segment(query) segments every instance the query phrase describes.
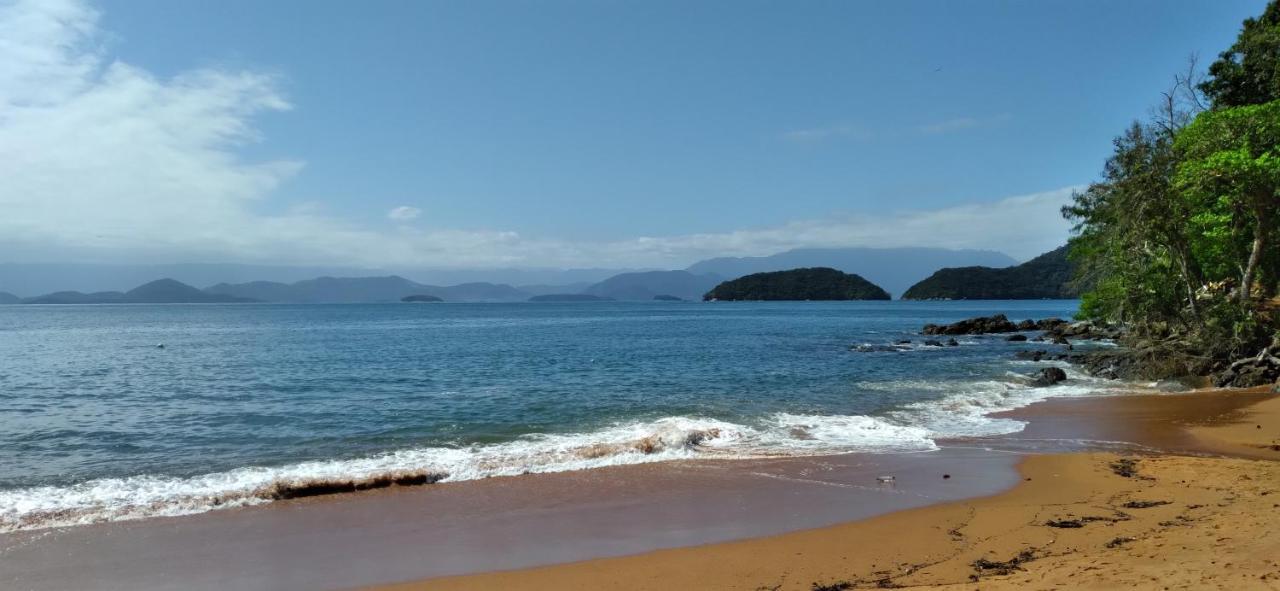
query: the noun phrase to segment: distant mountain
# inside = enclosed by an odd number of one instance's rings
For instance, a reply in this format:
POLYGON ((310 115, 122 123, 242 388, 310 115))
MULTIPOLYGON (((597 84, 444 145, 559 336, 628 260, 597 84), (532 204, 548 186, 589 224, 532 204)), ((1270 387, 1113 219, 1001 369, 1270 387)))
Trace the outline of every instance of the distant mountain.
POLYGON ((590 282, 575 282, 577 283, 559 284, 547 284, 515 285, 516 289, 529 294, 534 295, 564 294, 581 293, 594 284, 590 282))
POLYGON ((352 267, 261 265, 228 263, 136 264, 61 263, 0 263, 0 290, 26 297, 62 291, 96 292, 115 291, 122 292, 158 277, 168 277, 189 285, 206 286, 223 283, 235 285, 251 282, 274 283, 287 286, 295 282, 320 277, 367 277, 397 275, 422 284, 451 285, 480 282, 513 285, 529 284, 556 287, 539 293, 572 293, 581 291, 585 287, 619 273, 639 269, 557 269, 553 268, 501 269, 451 269, 389 268, 379 269, 352 267))
POLYGON ((261 281, 241 284, 218 284, 205 289, 210 293, 252 298, 264 301, 300 303, 350 303, 397 302, 408 295, 430 294, 448 301, 460 302, 477 301, 524 301, 530 297, 529 293, 505 284, 479 283, 468 283, 452 286, 436 286, 419 284, 399 276, 361 277, 346 278, 324 277, 287 284, 261 281))
POLYGON ((26 304, 91 304, 114 303, 240 303, 256 301, 248 298, 219 294, 211 294, 172 279, 161 279, 144 284, 126 292, 98 292, 87 294, 71 291, 56 292, 23 300, 26 304))
POLYGON ((204 286, 222 282, 238 283, 256 280, 269 280, 279 282, 290 282, 322 276, 356 276, 377 274, 367 269, 336 267, 299 267, 237 264, 154 264, 0 263, 0 290, 7 291, 26 297, 63 291, 100 292, 113 291, 123 292, 159 277, 171 278, 189 285, 204 286))
POLYGON ((1079 297, 1080 291, 1071 283, 1074 271, 1073 266, 1067 258, 1066 247, 1063 246, 1019 265, 1002 268, 978 266, 942 269, 908 289, 902 297, 906 299, 922 300, 927 299, 1071 299, 1079 297))
POLYGON ((5 292, 0 292, 0 305, 11 304, 15 304, 19 303, 21 299, 17 296, 13 294, 5 292))
POLYGON ((889 300, 890 296, 885 290, 855 274, 847 274, 832 268, 801 268, 792 270, 752 274, 722 283, 706 294, 704 300, 790 301, 821 300, 889 300))
POLYGON ((642 300, 649 301, 660 295, 674 296, 684 299, 701 299, 705 293, 723 281, 723 277, 712 274, 695 275, 689 271, 658 271, 623 273, 612 277, 587 288, 584 293, 620 300, 642 300))
POLYGON ((588 294, 544 294, 529 298, 528 301, 533 302, 590 302, 615 301, 611 298, 588 294))
POLYGON ((719 258, 704 260, 685 269, 694 274, 715 274, 729 279, 753 273, 810 267, 828 267, 849 273, 855 273, 881 286, 892 294, 901 294, 911 285, 941 268, 974 265, 1001 267, 1017 264, 1016 260, 1002 253, 985 250, 956 250, 937 248, 820 248, 792 250, 765 257, 719 258))

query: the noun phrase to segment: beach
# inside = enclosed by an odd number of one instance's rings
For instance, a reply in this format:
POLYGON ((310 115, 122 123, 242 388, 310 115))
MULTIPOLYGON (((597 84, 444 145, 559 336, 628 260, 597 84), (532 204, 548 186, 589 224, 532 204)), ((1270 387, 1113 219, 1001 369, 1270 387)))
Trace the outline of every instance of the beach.
MULTIPOLYGON (((1280 434, 1280 399, 1273 398, 1193 422, 1169 416, 1168 423, 1183 429, 1203 446, 1195 455, 1088 453, 1029 455, 1017 465, 1022 480, 1009 491, 987 497, 904 511, 852 523, 766 538, 520 571, 423 581, 379 588, 388 591, 496 589, 837 589, 854 588, 1007 589, 1132 588, 1155 589, 1280 589, 1280 499, 1280 450, 1274 447, 1280 434), (1240 457, 1207 455, 1209 451, 1240 457)), ((1133 397, 1150 405, 1187 406, 1214 404, 1233 393, 1216 392, 1164 397, 1133 397)))
POLYGON ((1147 587, 1275 585, 1277 548, 1266 533, 1279 524, 1274 505, 1280 501, 1280 463, 1266 459, 1280 430, 1280 400, 1262 390, 1048 400, 1011 412, 1028 423, 1024 431, 1006 436, 940 442, 940 451, 743 460, 692 460, 478 480, 292 500, 210 513, 11 533, 0 536, 0 582, 13 589, 382 589, 808 589, 818 584, 957 586, 968 590, 976 574, 983 588, 1114 587, 1119 580, 1147 587), (1112 466, 1133 459, 1135 475, 1121 477, 1112 466), (1081 527, 1050 527, 1053 520, 1081 520, 1081 527), (882 474, 896 477, 892 485, 877 482, 882 474), (1124 506, 1131 502, 1153 504, 1139 509, 1124 506))

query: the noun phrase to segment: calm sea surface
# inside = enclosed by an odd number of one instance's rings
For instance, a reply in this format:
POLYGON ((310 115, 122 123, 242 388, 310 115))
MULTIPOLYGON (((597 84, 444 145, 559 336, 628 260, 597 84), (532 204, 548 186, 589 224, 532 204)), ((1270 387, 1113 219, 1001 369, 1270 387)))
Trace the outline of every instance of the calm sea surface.
POLYGON ((1050 396, 1093 395, 1108 386, 1077 374, 1060 386, 1033 389, 1020 376, 1042 365, 1011 360, 1012 352, 1045 344, 1007 342, 1001 336, 963 337, 955 347, 924 347, 920 325, 1000 312, 1014 320, 1072 315, 1078 302, 894 302, 822 303, 622 303, 508 304, 0 306, 0 531, 189 512, 268 501, 280 485, 422 473, 453 480, 689 457, 734 457, 862 451, 929 451, 937 438, 1015 432, 1021 424, 983 416, 1050 396), (906 338, 914 342, 891 351, 853 352, 857 344, 877 349, 906 338))

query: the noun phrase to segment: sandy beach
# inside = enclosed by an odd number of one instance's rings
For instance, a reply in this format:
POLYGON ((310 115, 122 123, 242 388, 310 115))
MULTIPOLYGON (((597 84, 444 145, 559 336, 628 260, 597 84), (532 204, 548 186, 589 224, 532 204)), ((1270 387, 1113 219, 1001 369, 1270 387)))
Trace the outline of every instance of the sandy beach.
POLYGON ((1280 583, 1280 539, 1270 533, 1280 526, 1280 450, 1280 397, 1262 390, 1051 399, 1006 414, 1028 422, 1020 433, 992 438, 944 441, 939 452, 674 462, 490 479, 300 499, 195 515, 0 534, 0 588, 32 590, 235 589, 623 589, 794 589, 902 586, 953 588, 1273 588, 1280 583), (876 483, 884 473, 896 476, 894 485, 876 483))
POLYGON ((1017 467, 1023 479, 1010 491, 987 497, 903 511, 856 522, 765 538, 518 571, 429 580, 380 588, 386 591, 500 589, 711 589, 778 590, 871 588, 1006 589, 1132 588, 1153 589, 1280 589, 1280 538, 1273 533, 1280 525, 1280 461, 1280 399, 1263 393, 1211 393, 1109 400, 1124 405, 1151 405, 1148 411, 1219 403, 1230 396, 1264 396, 1261 402, 1214 415, 1166 416, 1158 422, 1191 436, 1201 446, 1184 454, 1071 453, 1027 456, 1017 467))

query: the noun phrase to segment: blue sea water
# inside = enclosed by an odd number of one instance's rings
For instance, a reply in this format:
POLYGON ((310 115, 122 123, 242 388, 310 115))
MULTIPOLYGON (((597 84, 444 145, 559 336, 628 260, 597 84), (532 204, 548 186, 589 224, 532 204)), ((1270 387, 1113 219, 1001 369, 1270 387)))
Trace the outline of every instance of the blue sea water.
POLYGON ((278 486, 423 473, 450 480, 685 458, 933 450, 937 439, 1015 432, 1021 424, 984 416, 1051 396, 1095 395, 1109 385, 1077 374, 1060 386, 1033 389, 1021 376, 1041 365, 1012 360, 1013 351, 1045 345, 1006 342, 1003 336, 961 337, 959 347, 926 347, 918 332, 922 324, 1004 312, 1012 319, 1072 316, 1076 301, 894 302, 257 305, 0 306, 0 531, 190 512, 269 501, 278 486), (881 346, 912 339, 897 351, 857 352, 852 345, 881 346))

